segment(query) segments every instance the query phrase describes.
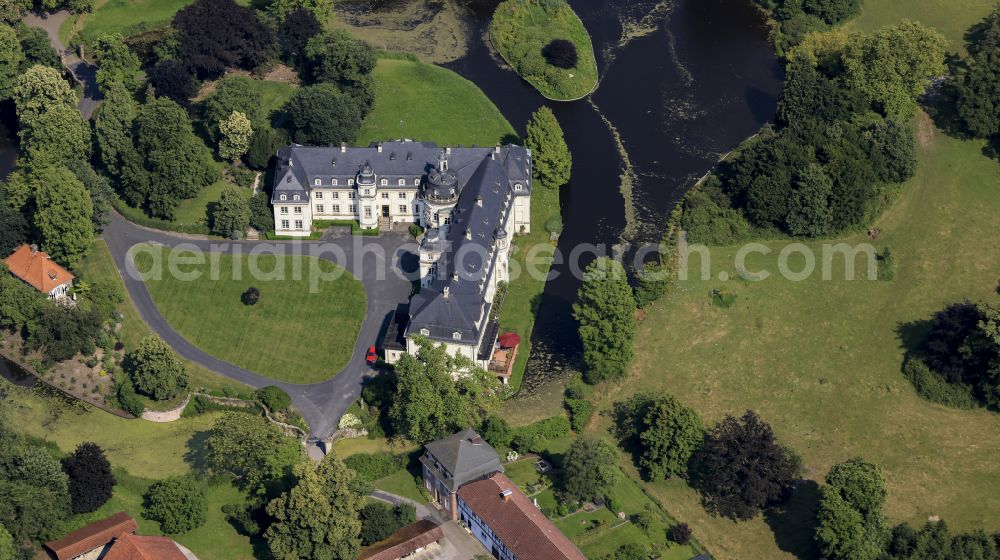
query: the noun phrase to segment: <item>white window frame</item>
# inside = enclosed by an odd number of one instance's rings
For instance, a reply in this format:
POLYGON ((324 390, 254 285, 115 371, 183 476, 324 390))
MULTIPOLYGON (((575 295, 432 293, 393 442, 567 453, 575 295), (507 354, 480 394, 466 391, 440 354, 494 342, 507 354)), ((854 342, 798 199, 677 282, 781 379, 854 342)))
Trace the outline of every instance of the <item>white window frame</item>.
POLYGON ((399 212, 404 214, 408 213, 408 206, 406 205, 399 205, 399 212))
POLYGON ((283 201, 286 200, 287 200, 287 196, 285 194, 281 194, 279 197, 279 199, 283 201))
POLYGON ((317 213, 321 213, 319 214, 325 213, 324 210, 324 206, 323 204, 319 204, 315 207, 317 208, 317 213))
POLYGON ((299 201, 300 199, 300 195, 296 194, 292 196, 294 201, 299 201))
POLYGON ((286 230, 290 229, 289 224, 289 220, 285 219, 286 220, 281 220, 281 229, 286 230))
POLYGON ((332 207, 332 213, 337 214, 341 213, 340 212, 340 205, 338 204, 333 204, 332 207))
POLYGON ((302 220, 295 220, 295 228, 296 230, 300 230, 304 229, 302 220))
POLYGON ((381 197, 382 199, 387 200, 389 199, 389 193, 387 192, 383 192, 381 197))
POLYGON ((398 185, 401 186, 405 186, 405 179, 403 178, 399 178, 398 181, 398 185))
POLYGON ((314 181, 314 185, 318 186, 322 184, 322 182, 320 178, 315 178, 314 181))
POLYGON ((302 213, 302 207, 300 206, 297 206, 293 207, 293 213, 297 215, 301 215, 302 213))
POLYGON ((315 194, 315 198, 318 199, 323 199, 323 192, 319 191, 318 190, 315 194))
POLYGON ((338 179, 334 178, 331 180, 331 184, 334 186, 337 186, 338 184, 338 179))
POLYGON ((380 182, 381 186, 387 186, 388 184, 388 179, 383 177, 380 182))
POLYGON ((287 206, 284 206, 280 207, 280 214, 285 215, 289 214, 288 213, 288 208, 287 206))

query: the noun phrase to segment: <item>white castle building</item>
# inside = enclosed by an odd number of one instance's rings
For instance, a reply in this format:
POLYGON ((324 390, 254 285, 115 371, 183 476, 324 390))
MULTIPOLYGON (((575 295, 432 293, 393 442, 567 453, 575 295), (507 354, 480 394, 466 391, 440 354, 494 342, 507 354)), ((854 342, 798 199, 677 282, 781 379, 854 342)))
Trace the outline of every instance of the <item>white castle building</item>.
POLYGON ((393 344, 389 335, 384 346, 386 362, 394 363, 404 351, 416 353, 414 337, 421 336, 448 347, 449 353, 462 355, 487 368, 498 334, 497 324, 489 318, 498 284, 507 281, 512 236, 530 232, 531 154, 525 147, 515 146, 441 148, 432 143, 403 140, 370 145, 366 148, 289 146, 279 151, 272 196, 276 234, 288 236, 310 236, 314 221, 356 220, 362 228, 384 227, 396 223, 416 223, 426 229, 419 249, 421 289, 410 301, 406 325, 399 325, 399 344, 393 344))

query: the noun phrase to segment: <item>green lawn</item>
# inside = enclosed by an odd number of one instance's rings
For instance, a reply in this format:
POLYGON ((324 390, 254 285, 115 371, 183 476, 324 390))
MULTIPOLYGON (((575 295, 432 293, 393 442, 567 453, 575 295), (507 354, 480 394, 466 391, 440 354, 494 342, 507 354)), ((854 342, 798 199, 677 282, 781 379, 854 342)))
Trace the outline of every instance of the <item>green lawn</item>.
POLYGON ((391 59, 380 59, 374 72, 375 86, 375 106, 364 122, 357 138, 357 145, 403 137, 424 141, 432 141, 442 145, 470 145, 491 146, 504 139, 516 136, 515 131, 485 94, 471 82, 449 70, 425 63, 391 59))
POLYGON ((594 91, 599 79, 592 41, 583 23, 568 4, 560 0, 508 0, 498 6, 489 27, 490 40, 502 57, 527 81, 546 97, 555 100, 572 100, 581 98, 594 91), (570 40, 575 46, 578 60, 573 68, 565 69, 548 64, 542 53, 543 48, 556 39, 570 40))
MULTIPOLYGON (((160 311, 173 328, 207 353, 273 379, 295 383, 311 383, 330 378, 342 369, 350 359, 366 308, 364 287, 353 276, 329 262, 308 257, 261 255, 238 258, 228 254, 200 255, 205 259, 202 265, 185 266, 182 271, 195 271, 191 280, 168 274, 168 252, 163 252, 163 273, 159 279, 148 279, 146 283, 160 311), (259 303, 250 307, 243 304, 239 296, 251 286, 260 289, 259 303)), ((150 271, 154 259, 147 253, 138 253, 136 259, 139 271, 150 271)))
POLYGON ((203 188, 196 197, 189 199, 182 200, 175 210, 174 223, 180 225, 189 225, 204 224, 207 228, 208 220, 208 207, 218 201, 223 191, 229 184, 227 181, 220 179, 209 185, 203 188))
POLYGON ((389 476, 378 480, 373 483, 374 487, 387 492, 405 497, 420 503, 424 503, 427 501, 422 493, 413 473, 406 469, 403 469, 389 476))
POLYGON ((870 31, 906 19, 917 21, 938 29, 950 41, 949 50, 956 52, 965 52, 963 37, 968 28, 979 21, 994 9, 997 3, 993 0, 864 0, 862 13, 857 19, 848 23, 848 28, 870 31))
MULTIPOLYGON (((88 281, 100 281, 116 283, 125 297, 124 302, 117 307, 123 318, 119 334, 127 352, 136 348, 143 337, 152 333, 141 317, 131 301, 104 241, 98 238, 94 243, 87 255, 74 272, 82 279, 88 281)), ((242 384, 224 377, 201 366, 185 360, 188 371, 192 374, 192 386, 213 389, 221 389, 225 387, 242 387, 242 384)))
MULTIPOLYGON (((820 482, 832 464, 859 456, 883 466, 889 487, 887 512, 890 522, 921 524, 931 515, 941 516, 954 529, 1000 531, 1000 466, 995 457, 1000 444, 1000 416, 983 410, 965 411, 948 409, 921 400, 899 370, 905 349, 897 330, 903 325, 926 319, 947 304, 965 299, 999 301, 995 291, 1000 267, 1000 182, 995 161, 982 156, 983 143, 947 138, 922 115, 917 119, 920 164, 916 178, 907 183, 900 199, 875 224, 881 231, 876 247, 890 247, 897 263, 895 281, 843 280, 842 266, 834 266, 833 281, 823 281, 817 275, 797 283, 778 276, 777 253, 784 243, 768 242, 773 254, 749 258, 748 269, 773 271, 772 277, 762 282, 689 280, 653 306, 639 326, 636 339, 637 357, 627 383, 598 390, 603 408, 641 390, 666 390, 698 410, 707 424, 752 408, 773 425, 779 440, 803 456, 806 478, 820 482), (726 310, 710 305, 708 291, 719 286, 738 294, 736 306, 726 310)), ((810 551, 809 502, 792 506, 802 514, 785 516, 777 522, 778 536, 762 518, 739 524, 706 515, 693 491, 680 482, 650 484, 649 488, 677 518, 685 520, 716 558, 789 558, 810 551)), ((724 270, 735 279, 734 247, 712 250, 712 278, 724 270)), ((868 241, 863 235, 842 239, 851 245, 868 241)), ((820 255, 820 242, 806 244, 820 255)), ((610 424, 607 418, 600 420, 602 432, 610 424)), ((793 271, 803 261, 792 258, 793 271)), ((695 256, 692 271, 700 268, 695 256)))
MULTIPOLYGON (((125 37, 169 24, 175 13, 193 2, 193 0, 98 0, 92 13, 69 17, 59 31, 61 40, 66 44, 71 40, 78 38, 89 44, 102 35, 110 33, 122 33, 125 37)), ((243 5, 249 5, 249 0, 236 0, 243 5)))
POLYGON ((125 419, 88 406, 67 404, 58 397, 42 396, 33 391, 17 391, 9 399, 13 407, 14 426, 21 432, 55 442, 63 452, 71 453, 80 442, 93 441, 102 446, 111 462, 137 476, 156 479, 188 472, 189 466, 183 457, 188 451, 188 443, 194 435, 210 429, 218 414, 212 413, 168 423, 156 423, 134 419, 125 419))

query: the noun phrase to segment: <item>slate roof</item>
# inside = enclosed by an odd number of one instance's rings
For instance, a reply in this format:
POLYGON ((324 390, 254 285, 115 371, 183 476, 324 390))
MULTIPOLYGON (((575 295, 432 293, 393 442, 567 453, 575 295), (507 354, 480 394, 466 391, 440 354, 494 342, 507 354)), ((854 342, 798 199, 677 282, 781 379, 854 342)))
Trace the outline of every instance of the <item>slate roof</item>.
POLYGON ((10 256, 5 259, 5 263, 12 274, 42 292, 47 294, 60 285, 70 282, 74 279, 73 275, 57 264, 44 252, 38 251, 36 247, 23 244, 14 251, 10 256))
POLYGON ((499 457, 495 450, 472 429, 466 429, 449 437, 426 444, 424 449, 433 456, 433 460, 424 455, 420 461, 431 470, 438 474, 438 477, 452 492, 466 483, 483 477, 495 472, 503 472, 503 468, 500 464, 499 457))
POLYGON ((125 512, 119 512, 109 517, 90 524, 70 533, 63 538, 45 543, 45 547, 53 553, 58 560, 68 560, 104 546, 124 533, 130 533, 136 531, 138 527, 134 519, 125 512))
POLYGON ((458 491, 458 498, 495 533, 518 560, 587 560, 580 550, 518 489, 517 485, 501 472, 490 477, 464 485, 458 491))

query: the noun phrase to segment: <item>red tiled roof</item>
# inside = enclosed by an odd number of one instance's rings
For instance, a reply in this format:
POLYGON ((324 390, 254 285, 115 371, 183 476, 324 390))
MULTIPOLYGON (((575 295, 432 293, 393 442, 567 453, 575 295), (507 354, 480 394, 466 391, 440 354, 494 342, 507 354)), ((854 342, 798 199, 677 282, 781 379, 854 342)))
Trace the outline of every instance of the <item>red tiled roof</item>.
POLYGON ((458 490, 458 496, 475 514, 487 524, 519 560, 587 560, 580 551, 518 488, 511 480, 501 473, 497 473, 488 478, 466 484, 458 490), (505 501, 502 494, 506 491, 511 491, 505 501))
POLYGON ((102 560, 186 560, 185 556, 171 539, 165 537, 151 536, 140 536, 124 533, 115 541, 108 552, 103 556, 102 560))
POLYGON ((58 560, 67 560, 86 553, 96 548, 104 546, 124 533, 131 533, 137 530, 137 525, 134 519, 124 512, 120 512, 105 519, 95 522, 69 534, 58 540, 45 543, 45 547, 53 552, 58 560))
POLYGON ((362 548, 357 560, 396 560, 413 553, 418 549, 438 541, 443 538, 443 531, 441 527, 432 521, 424 519, 406 526, 400 529, 384 541, 362 548))
POLYGON ((33 250, 31 246, 24 244, 14 251, 4 262, 13 274, 38 290, 47 294, 57 287, 73 280, 73 275, 51 260, 47 254, 41 251, 33 250))

